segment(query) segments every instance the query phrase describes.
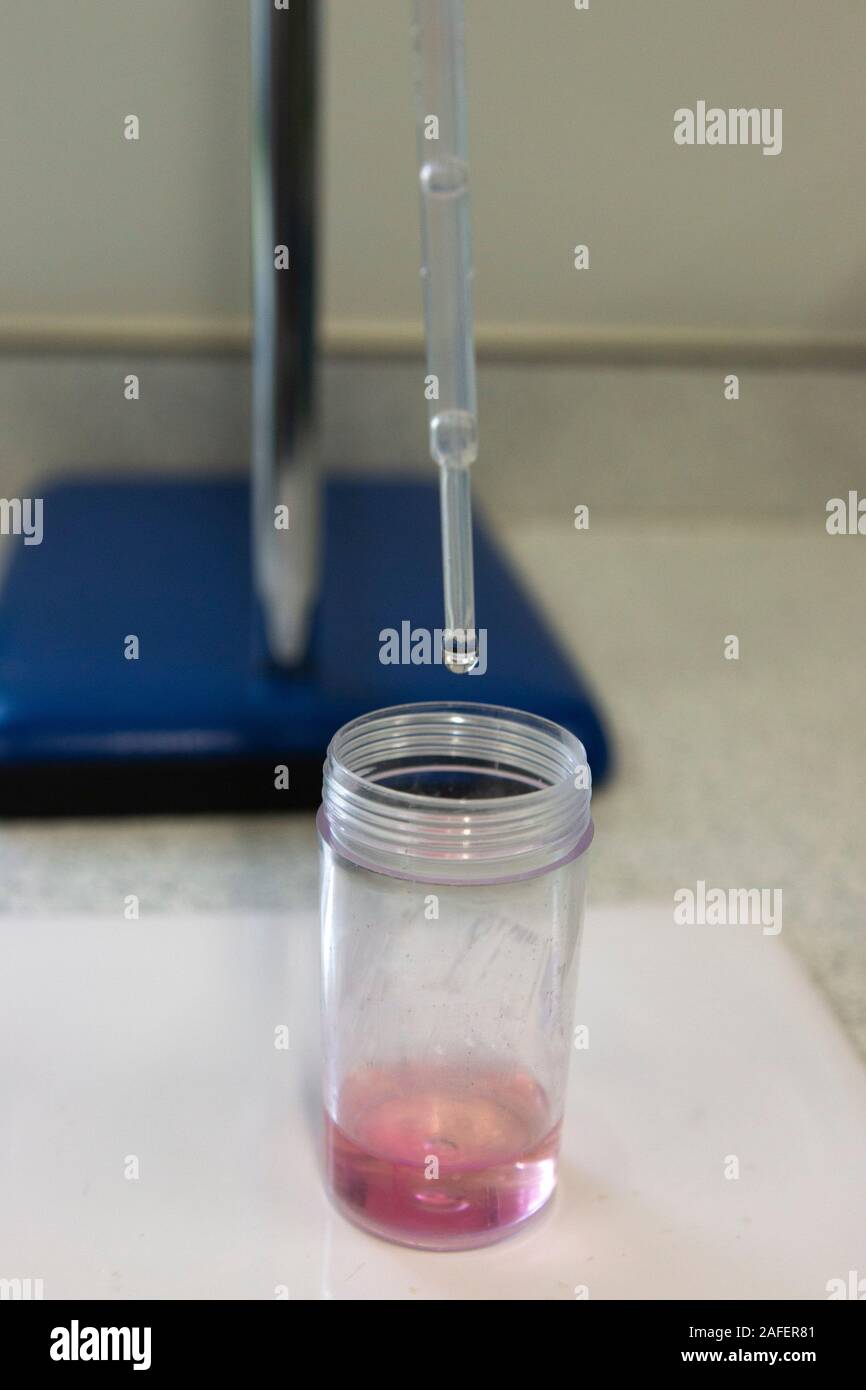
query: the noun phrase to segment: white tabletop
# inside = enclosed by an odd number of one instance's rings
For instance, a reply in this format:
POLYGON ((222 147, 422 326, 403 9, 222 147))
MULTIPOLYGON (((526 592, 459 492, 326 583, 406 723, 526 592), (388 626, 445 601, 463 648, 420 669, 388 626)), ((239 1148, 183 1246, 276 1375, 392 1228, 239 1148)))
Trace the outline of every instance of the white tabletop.
POLYGON ((559 1192, 550 1207, 523 1231, 486 1250, 453 1254, 419 1253, 368 1237, 330 1210, 318 1175, 317 924, 310 914, 3 920, 0 930, 0 1278, 42 1279, 45 1297, 496 1299, 826 1297, 828 1280, 866 1272, 866 1076, 836 1023, 779 938, 752 927, 676 927, 670 907, 638 905, 589 913, 577 1019, 589 1027, 589 1049, 574 1053, 559 1192), (289 1051, 273 1046, 278 1026, 289 1025, 289 1051))

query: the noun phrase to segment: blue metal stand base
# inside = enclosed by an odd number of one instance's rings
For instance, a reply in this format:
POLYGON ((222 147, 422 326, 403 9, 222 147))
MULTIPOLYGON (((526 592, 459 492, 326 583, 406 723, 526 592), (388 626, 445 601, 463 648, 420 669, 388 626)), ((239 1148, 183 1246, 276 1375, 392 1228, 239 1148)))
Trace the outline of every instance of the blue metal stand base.
POLYGON ((322 585, 307 660, 295 671, 278 670, 262 662, 251 578, 248 480, 177 481, 150 477, 116 482, 84 476, 43 490, 43 544, 18 547, 0 599, 0 813, 7 815, 310 806, 318 803, 325 746, 340 723, 376 707, 432 699, 474 699, 531 710, 574 729, 586 746, 596 784, 609 766, 606 737, 584 685, 480 526, 476 538, 477 604, 487 632, 487 669, 484 675, 454 677, 441 666, 382 663, 383 629, 430 630, 442 625, 438 502, 436 484, 357 480, 332 482, 326 489, 322 585), (274 765, 289 767, 290 791, 274 789, 274 765), (125 658, 126 638, 138 637, 138 659, 125 658))

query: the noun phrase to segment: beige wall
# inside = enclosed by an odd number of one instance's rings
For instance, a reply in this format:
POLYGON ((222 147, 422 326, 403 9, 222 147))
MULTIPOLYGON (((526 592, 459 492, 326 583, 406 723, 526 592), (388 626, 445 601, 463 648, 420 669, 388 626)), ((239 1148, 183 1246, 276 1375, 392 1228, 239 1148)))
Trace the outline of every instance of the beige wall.
MULTIPOLYGON (((862 142, 866 121, 866 5, 854 0, 593 0, 583 14, 568 0, 467 0, 478 315, 483 322, 593 334, 620 328, 866 335, 863 227, 866 219, 862 142), (777 159, 750 148, 677 148, 673 141, 673 110, 702 98, 714 104, 783 107, 784 149, 777 159), (591 270, 574 272, 570 250, 578 240, 590 244, 591 270)), ((0 329, 47 321, 189 323, 214 331, 246 315, 248 298, 248 51, 246 3, 236 0, 0 0, 0 329), (122 119, 130 111, 142 118, 141 143, 122 139, 122 119)), ((407 0, 327 0, 324 307, 328 320, 348 328, 415 323, 419 315, 417 228, 407 0)))

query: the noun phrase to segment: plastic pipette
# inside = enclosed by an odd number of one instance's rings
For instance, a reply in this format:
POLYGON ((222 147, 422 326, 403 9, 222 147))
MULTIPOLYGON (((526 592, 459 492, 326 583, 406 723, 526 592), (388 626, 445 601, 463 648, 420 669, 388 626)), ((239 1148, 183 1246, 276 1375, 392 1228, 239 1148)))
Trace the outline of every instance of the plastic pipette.
POLYGON ((471 241, 466 120, 463 0, 414 0, 419 181, 421 198, 422 266, 427 352, 427 383, 430 453, 439 468, 445 619, 444 661, 452 673, 466 673, 477 664, 472 541, 470 466, 478 454, 471 241))

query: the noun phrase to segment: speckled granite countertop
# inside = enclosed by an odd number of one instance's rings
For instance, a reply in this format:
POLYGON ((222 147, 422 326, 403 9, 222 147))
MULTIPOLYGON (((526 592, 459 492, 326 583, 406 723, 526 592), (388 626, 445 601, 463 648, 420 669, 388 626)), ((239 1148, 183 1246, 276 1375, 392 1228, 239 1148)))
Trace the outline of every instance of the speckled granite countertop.
MULTIPOLYGON (((866 717, 866 539, 827 537, 820 517, 808 522, 602 522, 576 533, 567 514, 562 521, 528 520, 497 528, 558 630, 600 693, 617 746, 617 775, 596 800, 590 890, 596 903, 648 898, 672 903, 674 891, 703 879, 709 886, 782 888, 785 939, 822 989, 866 1058, 866 717), (740 660, 724 660, 722 643, 729 633, 740 637, 740 660)), ((262 817, 0 825, 0 909, 19 914, 89 910, 121 912, 125 895, 138 893, 142 913, 314 902, 317 868, 313 818, 262 817)))

